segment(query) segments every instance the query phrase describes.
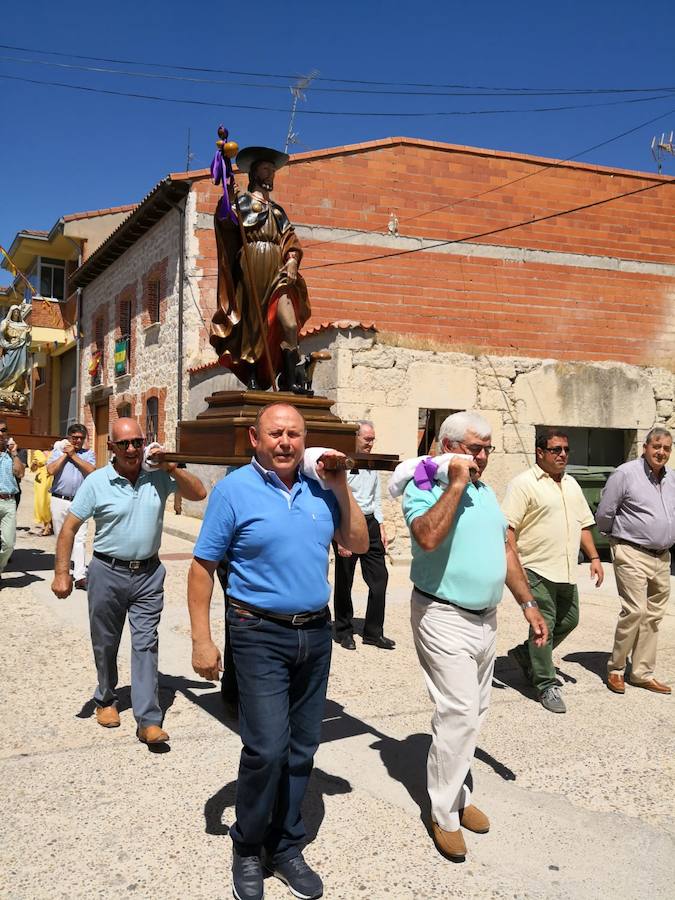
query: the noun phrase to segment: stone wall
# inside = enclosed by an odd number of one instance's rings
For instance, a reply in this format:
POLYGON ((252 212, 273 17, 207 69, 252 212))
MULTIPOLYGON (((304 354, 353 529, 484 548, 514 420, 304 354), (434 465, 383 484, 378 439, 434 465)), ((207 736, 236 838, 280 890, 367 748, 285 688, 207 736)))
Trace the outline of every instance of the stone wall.
MULTIPOLYGON (((577 363, 509 356, 479 355, 408 348, 384 343, 367 330, 340 331, 333 328, 302 342, 305 350, 317 349, 322 345, 333 353, 331 361, 318 363, 314 380, 315 391, 336 399, 334 411, 344 419, 372 418, 378 435, 375 450, 407 458, 417 456, 418 414, 421 408, 452 410, 477 409, 492 423, 494 450, 484 477, 501 499, 509 479, 533 463, 536 425, 562 425, 567 427, 614 428, 636 431, 632 454, 637 452, 648 429, 657 422, 675 426, 673 374, 664 369, 636 367, 614 362, 577 363)), ((408 534, 400 512, 399 502, 390 501, 386 491, 387 475, 381 475, 386 521, 393 560, 409 557, 408 534)))

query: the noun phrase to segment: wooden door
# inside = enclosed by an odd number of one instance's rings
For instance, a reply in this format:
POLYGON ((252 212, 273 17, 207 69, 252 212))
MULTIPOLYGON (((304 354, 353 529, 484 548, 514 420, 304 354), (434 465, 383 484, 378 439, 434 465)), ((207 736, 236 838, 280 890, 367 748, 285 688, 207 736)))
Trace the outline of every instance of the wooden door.
POLYGON ((109 455, 107 447, 109 423, 109 414, 108 401, 95 407, 94 411, 96 467, 100 468, 107 464, 109 455))

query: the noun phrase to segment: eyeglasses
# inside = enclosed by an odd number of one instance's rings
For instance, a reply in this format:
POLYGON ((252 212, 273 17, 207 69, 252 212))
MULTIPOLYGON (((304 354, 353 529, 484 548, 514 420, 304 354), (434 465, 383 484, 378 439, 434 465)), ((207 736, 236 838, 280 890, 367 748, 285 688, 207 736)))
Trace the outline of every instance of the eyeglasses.
POLYGON ((135 438, 133 439, 124 439, 116 441, 111 441, 113 445, 118 447, 121 449, 126 451, 130 445, 135 449, 140 449, 145 443, 145 438, 135 438))
POLYGON ((564 453, 564 454, 569 455, 570 451, 570 446, 558 446, 556 447, 548 448, 544 448, 546 452, 548 452, 555 456, 558 456, 564 453))
POLYGON ((6 433, 8 432, 8 428, 6 426, 0 428, 0 433, 6 433))
POLYGON ((491 445, 477 445, 475 444, 469 445, 461 443, 467 449, 472 456, 476 457, 483 451, 487 457, 488 456, 495 451, 495 447, 491 445))

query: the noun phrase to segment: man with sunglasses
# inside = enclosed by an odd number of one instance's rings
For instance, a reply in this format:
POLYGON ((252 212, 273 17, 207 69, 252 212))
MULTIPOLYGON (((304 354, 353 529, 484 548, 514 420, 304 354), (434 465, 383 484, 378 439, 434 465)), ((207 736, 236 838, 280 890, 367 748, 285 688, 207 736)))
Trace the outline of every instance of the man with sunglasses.
MULTIPOLYGON (((206 492, 200 480, 174 463, 164 462, 149 470, 143 467, 145 439, 137 422, 130 418, 120 418, 113 425, 107 448, 114 454, 112 461, 88 477, 78 491, 63 524, 56 548, 55 575, 51 587, 57 597, 65 599, 72 591, 69 561, 76 533, 88 518, 93 517, 96 525, 93 557, 89 566, 88 599, 91 636, 99 683, 94 694, 97 723, 104 727, 117 727, 121 723, 117 708, 117 654, 125 620, 128 614, 131 639, 131 698, 139 741, 148 744, 164 743, 170 738, 161 726, 163 717, 158 698, 158 627, 163 604, 164 567, 158 558, 166 498, 178 488, 186 499, 198 501, 205 498, 206 492)), ((155 447, 148 455, 149 460, 162 450, 155 447)))
POLYGON ((411 599, 411 622, 416 649, 435 711, 432 721, 433 736, 427 764, 427 785, 432 807, 432 834, 438 850, 453 861, 463 861, 467 852, 461 828, 485 834, 491 825, 487 816, 472 804, 472 782, 470 769, 480 729, 488 709, 496 649, 496 608, 502 598, 505 583, 519 604, 539 643, 547 641, 547 626, 533 599, 515 547, 506 541, 507 524, 493 491, 481 479, 492 451, 490 423, 475 412, 460 412, 447 417, 439 431, 440 453, 458 453, 448 464, 448 485, 433 484, 429 490, 411 481, 404 491, 403 510, 412 538, 411 580, 414 586, 411 599))
MULTIPOLYGON (((47 461, 47 474, 53 476, 50 504, 53 532, 57 539, 76 493, 86 477, 95 471, 96 461, 94 452, 84 447, 88 434, 86 427, 78 422, 68 426, 66 438, 56 444, 47 461)), ((74 573, 74 585, 76 589, 86 590, 86 527, 81 527, 75 536, 72 554, 72 561, 74 573)))
POLYGON ((670 598, 670 547, 675 544, 675 472, 666 466, 672 451, 672 433, 663 426, 655 426, 647 434, 640 458, 622 464, 609 477, 596 512, 596 521, 600 531, 611 536, 612 558, 621 607, 615 633, 614 644, 608 664, 607 687, 615 694, 625 694, 624 673, 628 657, 631 661, 629 684, 658 694, 669 695, 672 687, 655 679, 655 672, 659 626, 670 598))
POLYGON ((25 468, 18 455, 16 444, 9 435, 9 429, 6 421, 0 420, 0 579, 14 548, 16 537, 16 523, 17 509, 16 498, 19 488, 18 483, 24 474, 25 468))
POLYGON ((518 551, 534 597, 548 625, 550 639, 543 645, 537 645, 532 632, 524 643, 508 651, 508 655, 516 661, 534 687, 544 708, 554 713, 566 713, 566 707, 557 681, 552 652, 579 624, 579 598, 577 584, 579 547, 590 560, 590 575, 598 588, 603 582, 604 574, 591 532, 594 518, 578 482, 565 472, 569 457, 569 440, 565 432, 558 428, 548 428, 537 437, 535 445, 535 465, 512 479, 508 486, 502 508, 509 524, 508 540, 518 551))

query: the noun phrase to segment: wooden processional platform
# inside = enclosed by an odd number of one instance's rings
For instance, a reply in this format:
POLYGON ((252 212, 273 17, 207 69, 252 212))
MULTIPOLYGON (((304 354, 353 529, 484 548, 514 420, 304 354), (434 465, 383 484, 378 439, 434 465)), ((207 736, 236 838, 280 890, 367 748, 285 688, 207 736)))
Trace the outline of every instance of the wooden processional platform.
POLYGON ((307 429, 306 447, 320 446, 334 449, 354 458, 356 468, 364 468, 393 471, 399 461, 399 456, 375 453, 356 455, 355 450, 357 424, 343 421, 329 410, 335 402, 323 396, 310 397, 286 392, 271 393, 264 391, 238 390, 216 392, 206 399, 207 407, 195 420, 181 421, 177 428, 177 452, 163 454, 167 461, 209 465, 238 466, 249 463, 253 451, 248 436, 248 428, 254 424, 259 410, 269 403, 283 401, 295 406, 304 417, 307 429))

